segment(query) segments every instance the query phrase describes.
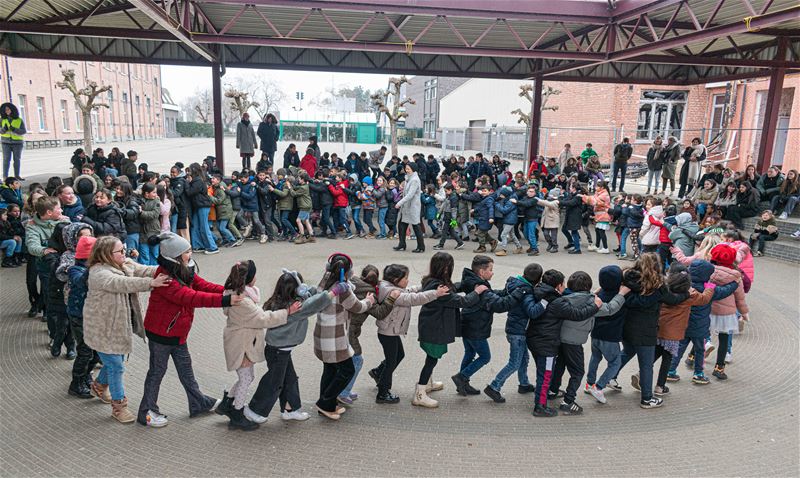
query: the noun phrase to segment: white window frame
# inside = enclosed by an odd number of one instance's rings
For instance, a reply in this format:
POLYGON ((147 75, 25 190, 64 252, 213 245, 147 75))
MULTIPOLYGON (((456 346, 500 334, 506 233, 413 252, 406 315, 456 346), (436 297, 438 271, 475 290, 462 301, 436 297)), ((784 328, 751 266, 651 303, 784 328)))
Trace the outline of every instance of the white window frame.
POLYGON ((68 104, 67 100, 62 99, 60 102, 61 111, 62 125, 62 132, 70 132, 69 119, 68 104))
POLYGON ((671 135, 677 137, 679 142, 681 141, 682 133, 685 122, 689 92, 682 90, 675 90, 686 94, 686 100, 671 100, 643 98, 646 91, 659 91, 657 90, 643 90, 638 103, 637 116, 637 123, 635 137, 636 143, 648 143, 653 141, 657 135, 661 135, 663 139, 671 135), (650 119, 646 138, 639 138, 640 129, 638 125, 640 108, 646 104, 651 104, 650 119), (667 121, 663 132, 654 132, 655 118, 655 110, 658 105, 667 105, 666 115, 667 121), (670 128, 670 119, 672 115, 673 106, 677 104, 683 105, 680 127, 676 135, 670 128))
POLYGON ((46 119, 46 112, 45 97, 36 97, 36 103, 39 132, 48 132, 47 128, 46 119))
POLYGON ((78 106, 79 105, 75 104, 75 108, 76 128, 76 132, 83 132, 83 129, 82 112, 78 106))
POLYGON ((20 94, 18 97, 19 101, 19 108, 18 108, 20 116, 27 126, 28 121, 27 114, 27 95, 20 94))
POLYGON ((709 117, 709 124, 707 136, 705 144, 709 144, 717 132, 722 130, 721 120, 725 117, 728 105, 724 101, 726 94, 724 93, 711 95, 711 111, 709 117), (720 126, 715 128, 715 120, 718 113, 720 116, 720 126), (717 99, 722 97, 723 101, 722 104, 717 105, 717 99))

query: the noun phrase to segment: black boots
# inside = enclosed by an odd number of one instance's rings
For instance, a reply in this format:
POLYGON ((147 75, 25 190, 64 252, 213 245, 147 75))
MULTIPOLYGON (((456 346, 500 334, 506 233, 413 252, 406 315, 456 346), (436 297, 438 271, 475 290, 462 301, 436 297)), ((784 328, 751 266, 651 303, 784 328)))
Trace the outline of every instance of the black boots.
POLYGON ((85 377, 73 377, 68 389, 68 394, 79 398, 86 399, 90 399, 93 397, 91 391, 86 382, 85 377))
POLYGON ((381 404, 394 404, 399 403, 400 399, 397 395, 394 395, 390 390, 385 392, 379 392, 376 398, 376 403, 381 404))
POLYGON ((244 416, 244 409, 236 409, 232 406, 228 414, 230 421, 228 425, 228 429, 238 429, 244 431, 251 431, 257 429, 259 426, 259 424, 249 420, 244 416))
POLYGON ((4 257, 0 266, 0 267, 5 268, 15 268, 20 266, 21 264, 17 263, 17 261, 12 257, 4 257))
POLYGON ((233 409, 233 397, 229 396, 226 389, 223 394, 223 398, 221 400, 220 404, 216 407, 215 412, 216 414, 230 417, 230 414, 233 409))

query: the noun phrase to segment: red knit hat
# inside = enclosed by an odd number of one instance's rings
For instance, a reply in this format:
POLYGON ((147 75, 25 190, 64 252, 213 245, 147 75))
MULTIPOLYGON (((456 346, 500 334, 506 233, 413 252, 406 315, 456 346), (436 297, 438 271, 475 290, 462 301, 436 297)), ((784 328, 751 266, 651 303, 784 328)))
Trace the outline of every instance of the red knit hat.
POLYGON ((88 259, 94 245, 96 241, 96 238, 91 236, 81 236, 77 244, 75 255, 75 259, 88 259))
POLYGON ((736 257, 736 250, 728 244, 722 243, 714 247, 711 251, 711 261, 714 263, 727 268, 733 268, 736 257))

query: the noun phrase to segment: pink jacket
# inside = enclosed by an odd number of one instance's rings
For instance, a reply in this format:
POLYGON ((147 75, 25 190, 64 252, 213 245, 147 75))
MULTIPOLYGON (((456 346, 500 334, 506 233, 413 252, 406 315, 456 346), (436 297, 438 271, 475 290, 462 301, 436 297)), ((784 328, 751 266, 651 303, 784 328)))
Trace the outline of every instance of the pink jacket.
MULTIPOLYGON (((745 301, 745 295, 744 288, 741 286, 736 289, 733 295, 712 302, 711 311, 712 315, 720 316, 731 315, 735 314, 737 310, 742 314, 749 314, 749 309, 745 301)), ((711 277, 711 282, 717 285, 724 285, 734 281, 741 281, 742 277, 739 271, 721 266, 715 265, 715 271, 711 277)))
POLYGON ((751 282, 754 280, 754 260, 749 245, 744 242, 737 240, 729 244, 737 250, 736 263, 741 270, 747 275, 751 282))
POLYGON ((611 222, 611 217, 608 212, 611 202, 609 193, 604 190, 598 190, 594 196, 583 196, 583 202, 593 206, 595 222, 611 222))

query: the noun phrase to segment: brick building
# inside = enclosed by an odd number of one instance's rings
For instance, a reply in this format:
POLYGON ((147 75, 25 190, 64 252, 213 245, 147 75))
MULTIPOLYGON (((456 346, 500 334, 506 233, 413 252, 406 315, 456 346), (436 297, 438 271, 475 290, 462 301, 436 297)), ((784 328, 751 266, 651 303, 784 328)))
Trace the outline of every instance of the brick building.
POLYGON ((82 140, 84 126, 81 114, 71 93, 54 85, 62 79, 61 71, 65 69, 75 70, 77 87, 82 87, 88 79, 96 81, 100 85, 112 85, 112 90, 101 95, 95 102, 108 104, 111 108, 101 108, 93 111, 91 124, 95 144, 100 144, 111 141, 162 138, 164 134, 160 66, 154 65, 99 62, 79 62, 67 60, 38 60, 0 56, 0 97, 4 101, 12 100, 19 108, 27 126, 26 140, 82 140))

